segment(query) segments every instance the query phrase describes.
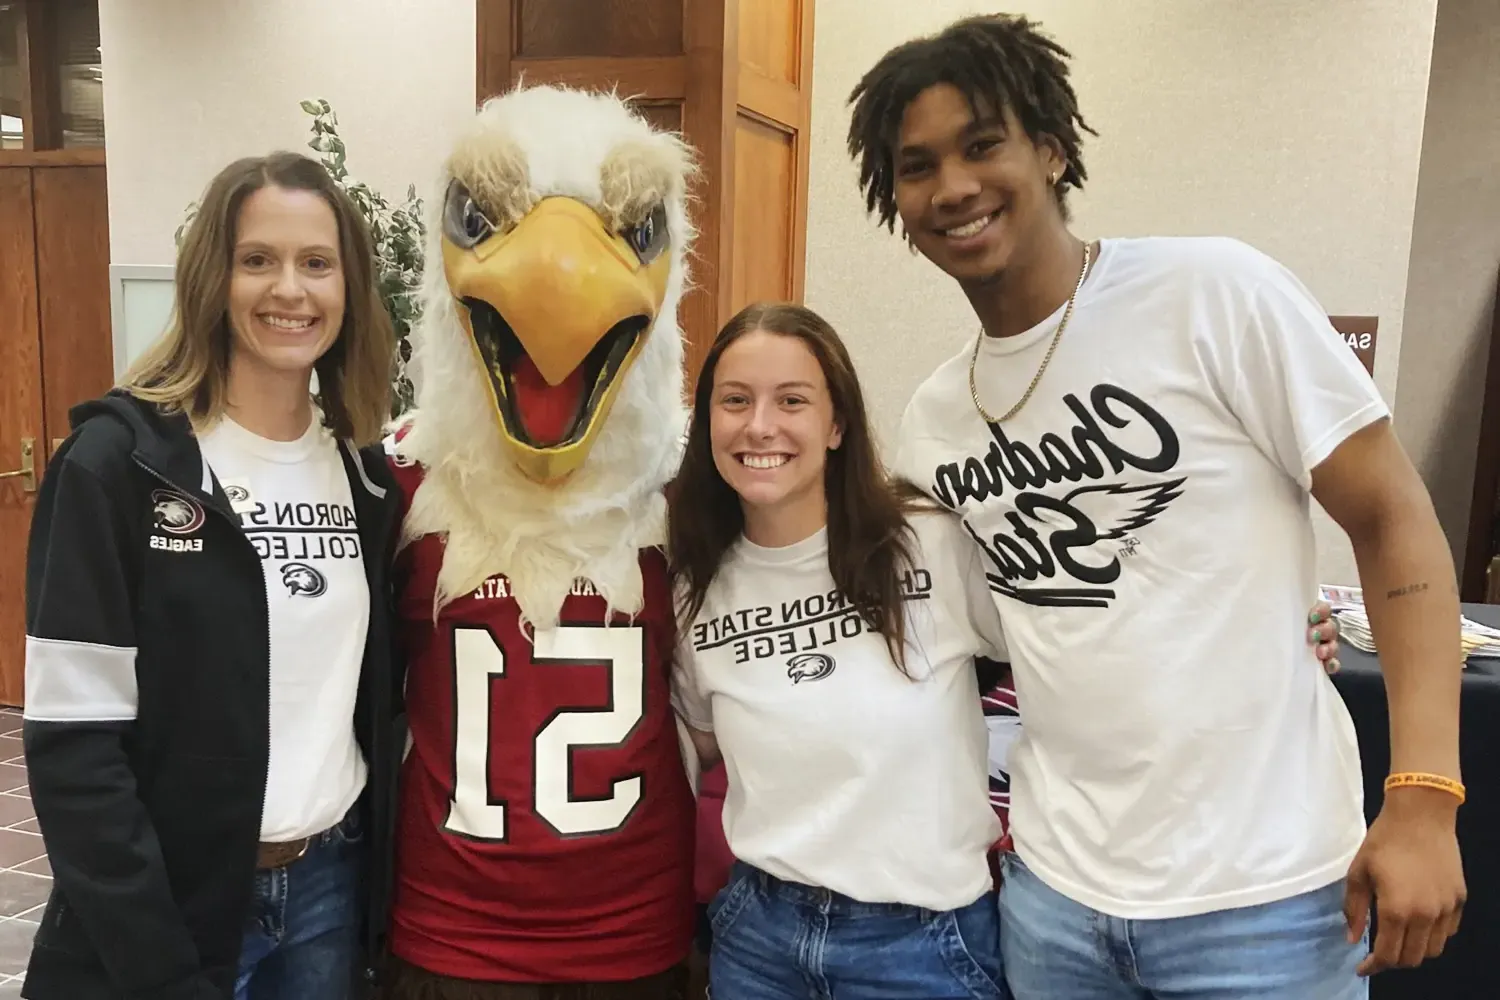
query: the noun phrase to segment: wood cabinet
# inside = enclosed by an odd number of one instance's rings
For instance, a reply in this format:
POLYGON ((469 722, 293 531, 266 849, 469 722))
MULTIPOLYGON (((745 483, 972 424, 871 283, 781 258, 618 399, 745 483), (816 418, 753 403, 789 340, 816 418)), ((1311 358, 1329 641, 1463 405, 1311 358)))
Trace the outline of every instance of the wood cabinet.
POLYGON ((612 89, 629 96, 654 123, 679 131, 698 152, 702 169, 691 206, 699 232, 692 288, 684 299, 681 316, 687 339, 688 378, 694 379, 704 352, 721 325, 744 305, 757 300, 801 300, 803 293, 814 0, 477 0, 477 93, 480 100, 505 91, 520 80, 612 89))

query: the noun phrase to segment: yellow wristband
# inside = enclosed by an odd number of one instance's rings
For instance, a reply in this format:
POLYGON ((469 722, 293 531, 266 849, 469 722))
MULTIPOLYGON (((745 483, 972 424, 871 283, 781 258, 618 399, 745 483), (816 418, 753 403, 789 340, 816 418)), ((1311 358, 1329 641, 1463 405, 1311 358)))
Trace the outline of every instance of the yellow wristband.
POLYGON ((1392 788, 1416 786, 1428 787, 1447 792, 1457 797, 1461 805, 1465 800, 1465 785, 1453 779, 1433 774, 1404 772, 1392 774, 1385 779, 1384 788, 1388 793, 1392 788))

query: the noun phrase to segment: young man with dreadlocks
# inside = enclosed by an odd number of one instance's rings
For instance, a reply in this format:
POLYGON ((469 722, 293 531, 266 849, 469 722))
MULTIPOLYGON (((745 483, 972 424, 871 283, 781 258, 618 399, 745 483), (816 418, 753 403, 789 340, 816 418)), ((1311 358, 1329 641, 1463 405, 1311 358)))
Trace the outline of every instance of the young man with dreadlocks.
POLYGON ((849 143, 870 208, 965 290, 983 332, 919 387, 904 417, 896 469, 957 513, 986 559, 1009 642, 1024 726, 1012 753, 1011 835, 1000 905, 1004 966, 1018 999, 1364 998, 1369 972, 1437 956, 1457 927, 1465 890, 1455 830, 1458 784, 1459 613, 1452 560, 1424 487, 1394 436, 1383 399, 1303 284, 1271 258, 1229 238, 1106 239, 1087 244, 1068 231, 1067 190, 1084 184, 1079 113, 1063 49, 1020 16, 972 17, 887 53, 855 89, 849 143), (1388 685, 1393 773, 1379 818, 1365 831, 1357 743, 1344 705, 1290 623, 1316 594, 1312 498, 1350 535, 1388 685), (1365 931, 1373 896, 1380 920, 1372 950, 1365 931))

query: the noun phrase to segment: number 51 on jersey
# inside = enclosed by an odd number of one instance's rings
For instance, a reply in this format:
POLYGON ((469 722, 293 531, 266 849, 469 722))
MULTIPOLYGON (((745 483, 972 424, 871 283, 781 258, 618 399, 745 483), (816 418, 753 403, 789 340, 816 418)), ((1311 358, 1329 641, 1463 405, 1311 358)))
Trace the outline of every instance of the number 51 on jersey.
MULTIPOLYGON (((558 710, 532 740, 534 813, 563 837, 617 831, 642 799, 642 779, 639 775, 613 780, 610 795, 595 800, 572 797, 570 760, 573 748, 618 746, 630 738, 643 715, 645 695, 644 630, 638 626, 571 626, 534 632, 532 662, 537 665, 604 665, 610 675, 608 706, 558 710)), ((492 681, 506 676, 507 655, 486 628, 460 627, 454 633, 454 668, 456 676, 455 733, 455 779, 445 829, 455 835, 493 841, 507 840, 507 803, 490 799, 488 780, 490 749, 492 681)))

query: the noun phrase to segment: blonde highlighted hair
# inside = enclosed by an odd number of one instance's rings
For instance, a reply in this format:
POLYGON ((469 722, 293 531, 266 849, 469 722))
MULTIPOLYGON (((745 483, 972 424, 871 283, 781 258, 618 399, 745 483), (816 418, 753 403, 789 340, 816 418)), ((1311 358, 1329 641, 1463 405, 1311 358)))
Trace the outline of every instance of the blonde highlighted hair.
POLYGON ((354 203, 317 161, 293 152, 277 152, 267 156, 240 159, 223 169, 211 182, 183 239, 175 267, 175 304, 168 330, 127 370, 119 385, 134 395, 172 412, 185 413, 195 426, 212 425, 225 410, 232 336, 227 308, 240 207, 251 193, 265 187, 314 192, 329 204, 337 221, 346 299, 344 320, 336 340, 316 363, 317 401, 325 424, 338 436, 363 446, 377 442, 390 415, 395 350, 393 324, 380 296, 373 243, 367 224, 354 203))

